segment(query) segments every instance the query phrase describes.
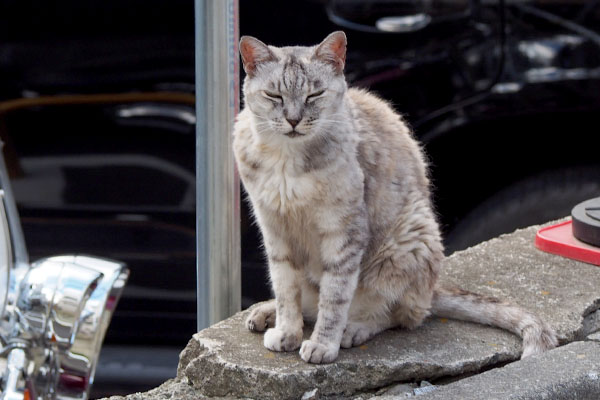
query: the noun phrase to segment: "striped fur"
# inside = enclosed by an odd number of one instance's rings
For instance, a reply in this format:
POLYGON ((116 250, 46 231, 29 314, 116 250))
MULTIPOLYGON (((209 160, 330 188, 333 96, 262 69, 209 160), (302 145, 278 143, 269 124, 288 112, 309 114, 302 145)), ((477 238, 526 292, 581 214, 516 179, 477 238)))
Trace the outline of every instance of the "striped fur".
POLYGON ((271 47, 253 38, 243 37, 240 46, 247 75, 244 84, 245 106, 235 124, 233 145, 239 171, 263 237, 275 300, 253 309, 247 321, 249 330, 266 331, 263 344, 273 351, 290 351, 300 348, 300 355, 306 362, 321 363, 335 361, 340 347, 357 346, 383 330, 396 326, 415 328, 431 313, 498 326, 524 336, 524 356, 540 352, 557 345, 553 331, 535 316, 514 306, 479 296, 435 287, 443 257, 443 248, 438 225, 431 205, 428 175, 423 153, 402 118, 384 101, 365 91, 347 88, 343 73, 346 39, 342 32, 335 32, 316 47, 271 47), (316 321, 310 340, 302 341, 303 319, 316 321))

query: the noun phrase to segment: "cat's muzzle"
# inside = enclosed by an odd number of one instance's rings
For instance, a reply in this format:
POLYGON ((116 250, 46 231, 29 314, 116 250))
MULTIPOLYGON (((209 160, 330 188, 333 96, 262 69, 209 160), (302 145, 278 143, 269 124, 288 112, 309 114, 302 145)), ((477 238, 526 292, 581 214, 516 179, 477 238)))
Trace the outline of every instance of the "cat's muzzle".
POLYGON ((303 133, 301 133, 295 130, 293 130, 283 134, 286 136, 292 138, 300 137, 306 135, 303 133))

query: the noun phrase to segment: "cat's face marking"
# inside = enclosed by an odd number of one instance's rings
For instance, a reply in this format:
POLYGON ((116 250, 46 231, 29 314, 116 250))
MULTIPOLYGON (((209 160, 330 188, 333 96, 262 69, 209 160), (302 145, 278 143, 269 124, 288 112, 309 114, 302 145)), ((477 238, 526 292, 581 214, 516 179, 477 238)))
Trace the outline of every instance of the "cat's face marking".
POLYGON ((270 140, 288 140, 301 141, 326 130, 340 121, 336 116, 346 90, 346 83, 342 72, 345 55, 345 34, 336 31, 317 47, 287 47, 279 48, 268 46, 254 38, 247 37, 241 38, 240 49, 247 76, 244 85, 245 104, 253 113, 256 132, 270 140))

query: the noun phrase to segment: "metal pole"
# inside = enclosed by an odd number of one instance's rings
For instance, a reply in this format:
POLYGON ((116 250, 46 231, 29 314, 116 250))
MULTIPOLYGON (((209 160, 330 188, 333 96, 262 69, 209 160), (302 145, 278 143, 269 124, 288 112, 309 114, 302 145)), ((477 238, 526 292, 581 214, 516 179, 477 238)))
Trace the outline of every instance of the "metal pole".
POLYGON ((197 294, 198 330, 205 328, 239 311, 241 307, 240 226, 239 181, 231 148, 232 126, 239 107, 238 0, 195 0, 196 52, 196 166, 197 188, 196 200, 197 240, 197 294))

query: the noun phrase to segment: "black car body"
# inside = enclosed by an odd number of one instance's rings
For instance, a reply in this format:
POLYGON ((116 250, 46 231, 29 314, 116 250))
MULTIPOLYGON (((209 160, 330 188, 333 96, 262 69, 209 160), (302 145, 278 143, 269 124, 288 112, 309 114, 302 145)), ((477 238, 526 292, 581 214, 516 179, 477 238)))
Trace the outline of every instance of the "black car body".
MULTIPOLYGON (((35 259, 60 252, 102 254, 128 263, 132 274, 105 341, 110 344, 183 346, 195 329, 195 185, 194 38, 193 1, 187 0, 34 2, 29 0, 3 0, 0 4, 0 132, 30 253, 35 259)), ((600 163, 595 132, 600 108, 600 3, 592 1, 484 1, 347 0, 282 2, 274 0, 240 1, 240 31, 274 45, 315 44, 333 30, 344 29, 349 39, 346 73, 350 85, 368 87, 390 101, 402 113, 424 145, 430 159, 436 206, 450 252, 518 227, 566 215, 575 202, 600 194, 600 163), (420 26, 409 25, 400 33, 382 23, 382 17, 428 17, 420 26)), ((269 297, 259 236, 246 207, 242 211, 242 269, 244 306, 269 297)))

